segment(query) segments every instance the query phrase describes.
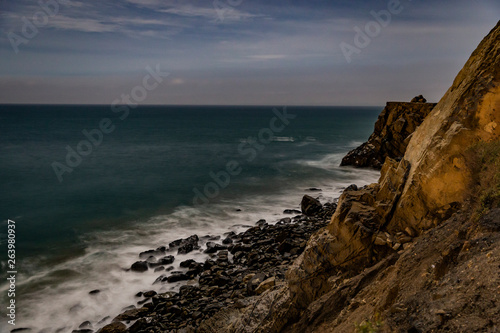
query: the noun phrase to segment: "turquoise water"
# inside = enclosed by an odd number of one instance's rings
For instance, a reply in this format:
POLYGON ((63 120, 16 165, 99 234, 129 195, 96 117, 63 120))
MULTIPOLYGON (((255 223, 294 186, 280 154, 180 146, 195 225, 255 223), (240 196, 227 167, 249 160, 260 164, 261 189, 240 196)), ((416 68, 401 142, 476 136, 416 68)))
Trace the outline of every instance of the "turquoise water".
MULTIPOLYGON (((350 149, 366 140, 382 107, 287 107, 231 107, 145 106, 130 110, 128 115, 107 106, 26 106, 0 105, 0 172, 1 242, 5 248, 6 219, 15 220, 19 278, 20 322, 38 328, 69 325, 75 321, 103 317, 103 310, 85 298, 89 290, 96 287, 110 291, 98 302, 111 312, 128 303, 134 291, 152 283, 143 277, 124 275, 122 268, 129 266, 138 252, 189 234, 223 232, 235 224, 253 223, 261 217, 274 219, 286 208, 296 208, 309 187, 321 187, 320 198, 325 200, 337 197, 342 188, 351 183, 363 184, 376 180, 376 172, 337 167, 341 158, 350 149), (54 302, 61 293, 66 296, 60 307, 78 306, 78 314, 61 311, 54 302), (130 295, 116 296, 123 293, 123 287, 130 291, 130 295), (105 302, 125 303, 113 307, 105 302), (113 290, 113 284, 118 285, 121 290, 113 290), (74 152, 68 160, 68 151, 74 152)), ((2 268, 5 268, 6 250, 2 252, 2 268)))

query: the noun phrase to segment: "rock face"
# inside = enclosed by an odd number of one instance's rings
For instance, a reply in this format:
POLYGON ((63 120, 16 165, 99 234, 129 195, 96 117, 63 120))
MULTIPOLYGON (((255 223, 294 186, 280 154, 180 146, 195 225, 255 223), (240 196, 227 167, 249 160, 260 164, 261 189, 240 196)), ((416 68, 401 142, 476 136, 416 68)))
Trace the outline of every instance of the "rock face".
POLYGON ((301 212, 308 216, 313 216, 321 211, 323 208, 320 202, 316 199, 308 195, 304 195, 304 196, 301 202, 301 212))
MULTIPOLYGON (((398 253, 410 248, 414 237, 446 220, 464 205, 469 188, 473 181, 472 170, 466 159, 467 149, 477 143, 497 142, 500 138, 500 31, 500 23, 481 43, 456 78, 452 86, 437 105, 423 103, 422 98, 416 103, 389 103, 377 122, 374 133, 357 154, 361 157, 355 165, 379 167, 387 156, 378 183, 359 189, 353 185, 345 190, 339 200, 337 210, 326 228, 312 235, 303 253, 286 273, 291 302, 287 305, 312 316, 301 315, 300 328, 291 328, 294 319, 290 317, 285 327, 281 326, 275 331, 300 332, 336 332, 335 325, 314 330, 305 325, 328 313, 334 318, 353 311, 363 304, 352 304, 351 299, 371 282, 381 270, 399 260, 398 253), (336 289, 335 277, 341 277, 346 283, 336 289), (344 279, 355 274, 354 280, 344 279), (408 118, 408 114, 417 115, 408 118)), ((455 261, 462 245, 449 244, 450 248, 442 252, 443 258, 437 260, 433 267, 436 279, 441 279, 455 261)), ((396 277, 392 287, 388 286, 386 301, 379 306, 384 309, 390 308, 398 294, 396 277)), ((438 314, 442 324, 450 314, 440 308, 438 314)), ((417 326, 407 327, 405 331, 420 332, 417 326)), ((396 306, 389 311, 406 312, 406 310, 396 306)), ((352 160, 355 153, 351 152, 345 160, 352 160)), ((344 327, 353 327, 351 320, 344 327)), ((407 268, 407 274, 412 275, 411 269, 407 268)), ((436 327, 433 322, 426 327, 436 327)))
MULTIPOLYGON (((472 182, 471 173, 465 159, 466 148, 479 141, 489 142, 500 138, 500 29, 498 25, 482 42, 458 75, 453 85, 434 109, 413 134, 401 162, 388 158, 382 169, 380 181, 361 190, 354 188, 346 189, 339 200, 337 209, 325 231, 313 235, 304 252, 294 263, 287 275, 291 292, 299 306, 304 306, 323 294, 327 287, 326 278, 336 270, 347 268, 353 271, 363 267, 391 251, 398 250, 402 243, 393 240, 398 234, 400 238, 410 237, 409 233, 420 232, 433 226, 447 218, 461 206, 465 199, 467 188, 472 182), (383 251, 376 244, 386 244, 383 251)), ((390 123, 393 129, 395 121, 383 121, 401 113, 391 111, 398 106, 389 104, 378 120, 373 138, 377 133, 390 134, 380 125, 390 123)))
POLYGON ((432 112, 415 132, 403 157, 411 166, 407 180, 401 194, 401 198, 396 205, 394 215, 389 226, 391 230, 403 229, 408 226, 418 229, 427 229, 450 215, 464 200, 471 181, 471 171, 466 160, 466 149, 477 142, 488 142, 500 139, 500 27, 498 26, 485 38, 467 62, 456 78, 453 84, 432 112))
POLYGON ((421 95, 419 95, 415 97, 411 100, 411 103, 425 103, 428 101, 421 95))
POLYGON ((380 169, 384 163, 386 156, 399 161, 403 156, 412 134, 437 104, 427 103, 421 95, 414 98, 411 103, 399 102, 388 102, 386 106, 379 116, 373 133, 368 140, 359 147, 349 152, 342 160, 341 166, 371 167, 380 169))

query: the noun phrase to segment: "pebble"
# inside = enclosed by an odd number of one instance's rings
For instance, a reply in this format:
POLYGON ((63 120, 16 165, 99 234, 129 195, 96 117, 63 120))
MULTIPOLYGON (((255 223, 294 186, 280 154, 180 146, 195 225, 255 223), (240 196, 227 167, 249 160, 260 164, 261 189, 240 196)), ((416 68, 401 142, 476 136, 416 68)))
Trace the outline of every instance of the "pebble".
POLYGON ((170 242, 167 246, 142 252, 139 256, 142 260, 133 263, 131 271, 142 272, 154 267, 155 271, 162 272, 153 284, 185 283, 177 293, 171 292, 157 294, 154 290, 136 294, 145 298, 140 300, 142 308, 125 309, 115 320, 137 320, 129 329, 130 332, 159 332, 180 330, 187 327, 192 327, 194 332, 202 321, 211 317, 221 309, 228 306, 243 307, 247 297, 263 293, 284 280, 287 268, 303 251, 311 234, 327 225, 336 209, 336 204, 328 203, 322 206, 314 201, 312 205, 309 201, 307 209, 309 216, 303 215, 299 210, 285 210, 284 214, 297 214, 297 216, 283 218, 274 224, 269 224, 264 220, 258 220, 256 226, 247 226, 247 230, 238 234, 234 232, 228 232, 221 236, 202 236, 202 243, 208 241, 202 249, 199 244, 200 238, 196 235, 170 242), (180 266, 184 271, 172 271, 174 266, 164 267, 176 260, 173 255, 165 256, 166 252, 176 251, 180 254, 185 254, 195 250, 203 251, 209 257, 203 262, 197 262, 192 259, 181 261, 180 266), (180 281, 193 281, 188 284, 180 281))

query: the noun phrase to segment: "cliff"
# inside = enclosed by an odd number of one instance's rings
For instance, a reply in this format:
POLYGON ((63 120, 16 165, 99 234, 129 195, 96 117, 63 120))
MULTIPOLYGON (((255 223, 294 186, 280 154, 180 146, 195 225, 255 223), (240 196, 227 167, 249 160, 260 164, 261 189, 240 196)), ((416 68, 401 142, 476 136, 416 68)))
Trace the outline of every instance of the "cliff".
POLYGON ((421 95, 413 99, 411 103, 399 102, 388 102, 376 121, 374 131, 367 141, 357 148, 351 151, 342 159, 341 166, 371 167, 380 169, 384 163, 386 157, 399 160, 403 157, 412 134, 437 104, 427 102, 421 95))
MULTIPOLYGON (((500 263, 500 143, 500 24, 496 25, 472 55, 438 104, 425 106, 430 112, 419 126, 415 121, 404 134, 398 115, 409 114, 402 109, 415 109, 414 104, 388 104, 378 121, 370 142, 384 142, 383 135, 400 135, 398 145, 379 145, 378 155, 369 166, 385 160, 378 183, 361 188, 354 186, 347 188, 339 199, 337 208, 328 226, 312 235, 304 251, 294 262, 286 274, 286 282, 276 286, 251 301, 247 308, 222 311, 212 319, 219 323, 217 332, 352 332, 357 324, 358 332, 493 332, 500 327, 500 305, 498 268, 500 263)), ((200 332, 215 332, 202 324, 200 332)))

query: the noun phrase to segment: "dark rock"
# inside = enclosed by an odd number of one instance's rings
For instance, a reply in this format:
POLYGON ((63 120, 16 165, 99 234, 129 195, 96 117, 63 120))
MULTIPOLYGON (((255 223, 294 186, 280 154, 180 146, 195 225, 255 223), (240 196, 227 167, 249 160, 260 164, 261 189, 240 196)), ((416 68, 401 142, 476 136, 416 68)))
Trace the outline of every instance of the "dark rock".
POLYGON ((247 284, 247 290, 248 294, 253 295, 255 290, 266 278, 265 274, 261 273, 259 273, 250 278, 250 279, 247 284))
POLYGON ((122 311, 136 310, 135 309, 137 308, 133 305, 129 305, 131 306, 128 306, 122 309, 122 311))
POLYGON ((131 265, 131 270, 137 272, 144 272, 148 270, 148 263, 145 261, 138 261, 131 265))
POLYGON ((110 320, 111 319, 110 316, 107 316, 103 318, 96 324, 100 325, 110 320))
POLYGON ((178 306, 177 305, 173 305, 166 309, 166 313, 170 313, 176 315, 180 315, 182 313, 182 309, 178 306))
POLYGON ((129 328, 129 332, 132 333, 138 333, 144 331, 148 328, 150 323, 144 318, 142 318, 138 320, 129 328))
POLYGON ((172 264, 175 260, 175 257, 171 255, 167 256, 166 256, 158 260, 158 264, 163 265, 168 265, 172 264))
POLYGON ((232 244, 233 242, 233 241, 230 237, 226 237, 222 242, 224 244, 229 245, 227 244, 232 244))
POLYGON ((149 311, 147 308, 143 307, 141 308, 136 308, 130 309, 122 313, 113 319, 113 323, 122 321, 135 320, 140 318, 144 316, 149 311))
MULTIPOLYGON (((95 332, 91 329, 80 329, 76 330, 74 330, 70 333, 91 333, 95 332)), ((19 332, 21 331, 17 331, 15 332, 19 332)), ((10 331, 13 332, 15 331, 10 331)))
POLYGON ((212 285, 216 285, 220 287, 222 287, 230 283, 231 282, 231 278, 227 276, 221 275, 220 276, 216 276, 213 280, 212 285))
POLYGON ((436 104, 428 103, 421 95, 412 100, 412 103, 396 102, 388 102, 382 112, 381 112, 375 125, 374 131, 367 141, 357 148, 351 151, 342 159, 341 166, 370 167, 380 169, 385 162, 386 156, 395 160, 400 160, 403 156, 409 141, 408 139, 425 118, 432 110, 436 104))
POLYGON ((224 233, 224 237, 225 236, 232 239, 236 237, 237 236, 235 232, 233 231, 229 232, 224 233))
MULTIPOLYGON (((167 279, 166 275, 163 274, 159 276, 153 283, 153 285, 163 282, 167 281, 167 279)), ((136 297, 138 295, 137 293, 136 297)), ((141 295, 142 297, 142 294, 141 295)))
POLYGON ((500 231, 500 208, 495 208, 479 219, 479 225, 484 229, 488 231, 495 232, 496 232, 500 231))
POLYGON ((78 328, 81 329, 91 329, 92 327, 92 325, 90 321, 86 321, 82 323, 81 323, 78 328))
POLYGON ((424 95, 419 95, 415 97, 411 100, 411 103, 425 103, 428 101, 422 96, 424 95))
POLYGON ((101 292, 100 291, 99 289, 95 289, 97 290, 93 290, 88 293, 91 295, 95 295, 101 292))
POLYGON ((250 251, 252 250, 252 246, 247 244, 237 244, 230 250, 231 254, 235 254, 237 252, 241 252, 239 251, 246 252, 250 251))
POLYGON ((291 241, 287 240, 284 240, 278 247, 278 252, 279 250, 280 254, 283 254, 287 252, 288 252, 289 254, 293 247, 294 249, 294 245, 291 241))
POLYGON ((189 260, 186 260, 180 263, 180 267, 187 268, 191 266, 189 265, 196 263, 196 261, 192 259, 187 259, 189 260))
POLYGON ((194 250, 195 249, 199 248, 198 245, 199 238, 197 235, 193 235, 185 239, 179 239, 169 243, 169 247, 172 248, 178 248, 178 254, 186 254, 194 250))
POLYGON ((186 243, 182 245, 178 248, 178 254, 186 254, 193 251, 194 249, 194 245, 190 243, 186 243))
POLYGON ((321 189, 317 188, 310 188, 307 190, 311 191, 316 192, 323 191, 321 189))
POLYGON ((262 227, 265 223, 266 225, 266 220, 264 219, 260 219, 260 220, 256 222, 256 225, 260 227, 262 227))
POLYGON ((164 247, 153 250, 148 250, 140 253, 139 256, 140 259, 145 259, 150 257, 151 256, 160 256, 165 254, 166 248, 164 247))
POLYGON ((207 242, 206 247, 207 245, 207 249, 203 252, 206 253, 215 253, 218 251, 227 249, 227 246, 218 244, 213 242, 207 242))
POLYGON ((205 309, 205 311, 209 312, 214 310, 218 310, 223 307, 223 304, 219 303, 216 303, 208 305, 205 309))
POLYGON ((298 210, 294 209, 287 209, 282 212, 285 214, 293 214, 297 215, 298 214, 302 214, 302 212, 298 210))
POLYGON ((187 276, 191 279, 192 279, 198 275, 203 271, 203 265, 199 264, 200 265, 195 265, 186 272, 186 276, 187 276))
POLYGON ((146 260, 147 263, 150 264, 156 264, 157 262, 157 261, 156 257, 152 256, 149 256, 146 260))
POLYGON ((178 239, 169 243, 169 248, 174 248, 180 246, 184 240, 185 239, 178 239))
POLYGON ((145 298, 150 298, 156 295, 157 293, 156 291, 152 290, 150 291, 144 292, 143 295, 145 298))
POLYGON ((120 322, 115 322, 105 326, 98 331, 98 333, 124 333, 128 330, 127 329, 126 325, 120 322))
POLYGON ((287 224, 291 223, 291 218, 282 218, 284 219, 280 219, 279 223, 282 224, 287 224))
POLYGON ((358 188, 356 184, 353 184, 349 186, 345 189, 346 192, 353 191, 358 191, 358 188))
POLYGON ((189 278, 186 274, 180 273, 176 273, 178 274, 173 274, 168 277, 167 280, 169 283, 173 283, 175 282, 189 280, 189 278))
POLYGON ((304 196, 301 203, 301 207, 302 213, 309 216, 313 216, 321 212, 323 208, 320 202, 316 199, 308 195, 304 195, 304 196))

